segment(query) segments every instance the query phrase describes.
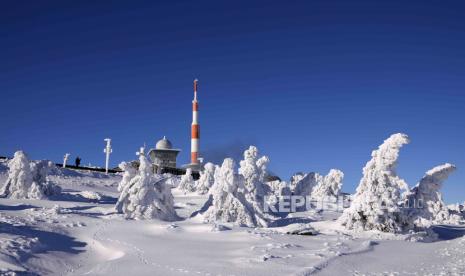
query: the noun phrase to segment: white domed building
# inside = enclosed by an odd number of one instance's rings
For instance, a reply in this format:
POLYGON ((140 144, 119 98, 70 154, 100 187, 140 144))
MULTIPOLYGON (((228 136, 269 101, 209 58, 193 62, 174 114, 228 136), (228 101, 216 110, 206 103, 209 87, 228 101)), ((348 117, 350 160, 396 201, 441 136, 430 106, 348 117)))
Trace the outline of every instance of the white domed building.
POLYGON ((156 171, 160 172, 166 169, 175 169, 177 166, 176 160, 178 155, 181 150, 179 149, 173 149, 172 144, 165 136, 163 139, 159 140, 156 144, 155 148, 149 150, 148 155, 151 160, 156 167, 156 171))

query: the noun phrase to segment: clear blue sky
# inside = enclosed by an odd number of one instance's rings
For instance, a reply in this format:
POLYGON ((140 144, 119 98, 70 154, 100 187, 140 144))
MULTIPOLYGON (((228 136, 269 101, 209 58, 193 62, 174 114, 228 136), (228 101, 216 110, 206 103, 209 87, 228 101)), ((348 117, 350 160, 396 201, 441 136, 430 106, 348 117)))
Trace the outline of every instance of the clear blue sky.
POLYGON ((61 163, 64 152, 82 156, 83 163, 104 164, 104 138, 111 137, 113 141, 112 165, 135 158, 135 152, 145 141, 150 147, 165 134, 182 151, 178 163, 187 163, 189 156, 192 90, 192 81, 196 76, 200 81, 201 150, 210 158, 217 159, 226 154, 234 156, 247 145, 254 144, 271 158, 271 170, 286 180, 295 171, 315 171, 326 173, 331 168, 339 168, 346 173, 344 190, 352 192, 360 180, 362 168, 369 159, 371 151, 393 132, 405 132, 413 142, 401 151, 399 174, 413 186, 427 169, 445 162, 455 163, 459 170, 445 183, 444 192, 447 202, 465 201, 465 1, 275 1, 91 1, 5 1, 0 4, 0 90, 1 96, 0 155, 12 155, 15 150, 23 149, 34 159, 50 159, 61 163))

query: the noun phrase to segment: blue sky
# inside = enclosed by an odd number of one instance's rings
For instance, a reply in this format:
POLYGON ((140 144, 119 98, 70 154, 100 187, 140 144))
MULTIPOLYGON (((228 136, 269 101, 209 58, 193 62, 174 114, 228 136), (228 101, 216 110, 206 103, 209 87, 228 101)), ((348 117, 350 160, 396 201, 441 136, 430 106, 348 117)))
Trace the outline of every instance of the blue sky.
POLYGON ((112 137, 114 149, 110 162, 114 167, 121 161, 135 158, 134 152, 145 142, 150 147, 165 134, 182 151, 178 163, 187 163, 189 156, 192 90, 192 80, 197 77, 200 81, 201 152, 215 160, 227 155, 236 157, 244 147, 255 143, 271 160, 271 170, 286 180, 296 171, 316 171, 325 173, 334 167, 345 172, 344 190, 352 192, 358 184, 362 168, 370 158, 370 152, 392 133, 405 132, 413 141, 402 150, 398 172, 412 186, 428 169, 445 162, 455 163, 459 170, 447 181, 443 191, 447 202, 465 201, 465 16, 465 1, 270 1, 55 1, 14 1, 2 3, 0 9, 0 70, 1 116, 0 155, 12 155, 16 149, 24 149, 33 159, 49 159, 61 162, 64 152, 82 156, 83 163, 104 164, 104 138, 112 137))

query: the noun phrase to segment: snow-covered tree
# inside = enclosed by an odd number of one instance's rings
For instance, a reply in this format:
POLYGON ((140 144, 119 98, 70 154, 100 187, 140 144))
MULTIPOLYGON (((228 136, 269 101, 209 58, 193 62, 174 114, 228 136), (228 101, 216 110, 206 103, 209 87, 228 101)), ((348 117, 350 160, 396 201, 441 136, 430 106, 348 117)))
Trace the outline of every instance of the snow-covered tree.
POLYGON ((164 181, 165 185, 172 188, 176 188, 179 186, 180 180, 182 176, 174 175, 170 173, 165 173, 162 175, 165 180, 164 181))
MULTIPOLYGON (((117 211, 124 213, 125 217, 131 219, 159 219, 169 221, 177 220, 177 216, 174 207, 174 203, 170 188, 165 185, 162 177, 158 175, 154 175, 152 165, 142 153, 139 156, 140 163, 138 173, 128 182, 130 183, 122 186, 122 191, 116 206, 117 211)), ((127 179, 129 179, 129 173, 127 179)))
POLYGON ((127 198, 129 195, 129 190, 132 179, 136 176, 137 172, 136 168, 135 168, 129 163, 125 162, 121 162, 118 166, 122 171, 123 169, 123 174, 122 179, 118 186, 118 192, 120 192, 120 195, 115 207, 116 211, 119 213, 123 213, 123 204, 127 202, 127 198))
POLYGON ((30 198, 47 198, 51 196, 58 195, 61 193, 61 187, 52 182, 48 180, 47 176, 52 168, 54 168, 54 164, 50 161, 46 160, 39 161, 34 161, 30 163, 31 170, 32 176, 32 180, 33 180, 30 193, 30 198))
POLYGON ((427 172, 415 187, 408 193, 406 197, 412 208, 410 210, 410 215, 411 219, 415 220, 415 224, 420 227, 426 227, 431 224, 444 223, 453 223, 461 218, 450 214, 449 209, 443 201, 440 190, 444 182, 456 169, 454 165, 447 163, 435 167, 427 172))
POLYGON ((302 172, 298 172, 291 176, 291 178, 289 182, 289 188, 290 186, 291 191, 295 191, 296 185, 307 175, 302 172))
POLYGON ((267 165, 268 165, 270 161, 268 157, 266 156, 262 156, 256 161, 256 165, 258 169, 259 173, 259 182, 260 180, 263 184, 265 182, 265 178, 267 175, 267 165))
POLYGON ((197 187, 192 175, 192 170, 191 168, 187 168, 185 173, 181 178, 178 188, 181 190, 183 190, 185 192, 195 192, 197 187))
POLYGON ((1 192, 2 196, 17 199, 42 199, 60 193, 61 191, 60 187, 52 183, 47 180, 47 175, 53 164, 48 161, 36 161, 31 163, 23 151, 18 151, 14 153, 14 158, 8 162, 9 170, 8 178, 1 192))
POLYGON ((288 183, 284 181, 276 180, 268 182, 265 184, 268 185, 271 192, 273 194, 277 196, 282 196, 286 195, 287 196, 291 195, 291 191, 288 183))
POLYGON ((372 158, 366 165, 363 170, 363 176, 357 189, 351 206, 345 210, 339 221, 343 225, 348 229, 361 230, 376 230, 393 233, 402 232, 408 227, 404 213, 399 205, 401 198, 401 190, 408 188, 404 180, 398 177, 396 173, 396 167, 400 149, 404 145, 409 143, 409 139, 407 135, 399 133, 391 135, 377 150, 372 152, 372 158))
POLYGON ((266 169, 266 165, 268 162, 268 158, 266 157, 258 159, 258 149, 254 146, 250 146, 244 153, 244 160, 241 160, 240 163, 239 173, 244 177, 245 182, 245 186, 248 192, 257 194, 258 195, 262 195, 266 192, 264 191, 263 178, 265 173, 267 173, 262 170, 266 169), (259 163, 260 167, 256 164, 259 163))
POLYGON ((329 173, 324 177, 320 179, 321 181, 314 188, 311 194, 311 198, 318 200, 323 200, 329 198, 337 198, 340 192, 344 175, 342 171, 335 169, 331 169, 329 173))
POLYGON ((211 223, 224 222, 238 225, 251 227, 262 226, 266 226, 267 222, 258 214, 255 213, 252 207, 245 197, 244 192, 245 189, 243 181, 239 175, 235 173, 235 165, 233 160, 227 157, 224 161, 221 167, 216 170, 214 183, 210 190, 211 199, 206 203, 208 208, 203 214, 204 220, 211 223))
POLYGON ((292 193, 289 185, 287 182, 279 180, 275 180, 273 181, 266 182, 266 184, 271 192, 267 195, 266 202, 266 204, 270 207, 267 209, 273 210, 277 210, 279 214, 279 204, 281 200, 285 197, 288 197, 292 195, 292 193))
POLYGON ((209 162, 204 165, 204 170, 200 172, 200 177, 196 186, 197 186, 197 192, 200 194, 206 194, 212 186, 214 184, 215 178, 214 178, 216 167, 215 165, 209 162))
POLYGON ((294 195, 303 196, 311 196, 314 189, 318 185, 323 182, 324 177, 318 173, 312 172, 311 173, 295 175, 293 178, 292 184, 291 184, 293 187, 292 191, 294 195))
POLYGON ((122 180, 121 181, 118 186, 117 190, 120 192, 127 187, 130 182, 135 176, 137 172, 136 168, 130 163, 122 161, 118 166, 123 172, 122 180))
POLYGON ((244 182, 245 191, 245 197, 254 210, 254 212, 265 220, 271 220, 273 216, 264 212, 264 208, 265 198, 267 195, 271 195, 271 191, 268 186, 263 182, 266 175, 266 167, 269 162, 269 158, 265 156, 258 158, 258 150, 255 146, 251 146, 246 150, 244 152, 244 160, 240 160, 239 174, 243 177, 241 178, 244 182))
POLYGON ((7 180, 3 189, 2 194, 3 196, 18 199, 24 199, 29 198, 29 192, 31 188, 32 184, 32 173, 30 167, 29 161, 26 155, 23 151, 17 151, 14 155, 13 159, 8 162, 9 171, 7 180))

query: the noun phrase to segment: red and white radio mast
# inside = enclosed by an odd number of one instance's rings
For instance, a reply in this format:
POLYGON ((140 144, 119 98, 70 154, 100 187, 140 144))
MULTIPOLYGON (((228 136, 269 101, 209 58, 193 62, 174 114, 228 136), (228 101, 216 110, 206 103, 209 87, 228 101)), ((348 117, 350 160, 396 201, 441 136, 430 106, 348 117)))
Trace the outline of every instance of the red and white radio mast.
POLYGON ((198 110, 199 104, 198 106, 197 95, 198 81, 199 80, 195 79, 193 84, 194 86, 194 98, 192 102, 193 104, 193 116, 191 128, 191 164, 199 164, 199 137, 200 131, 198 121, 198 110))

